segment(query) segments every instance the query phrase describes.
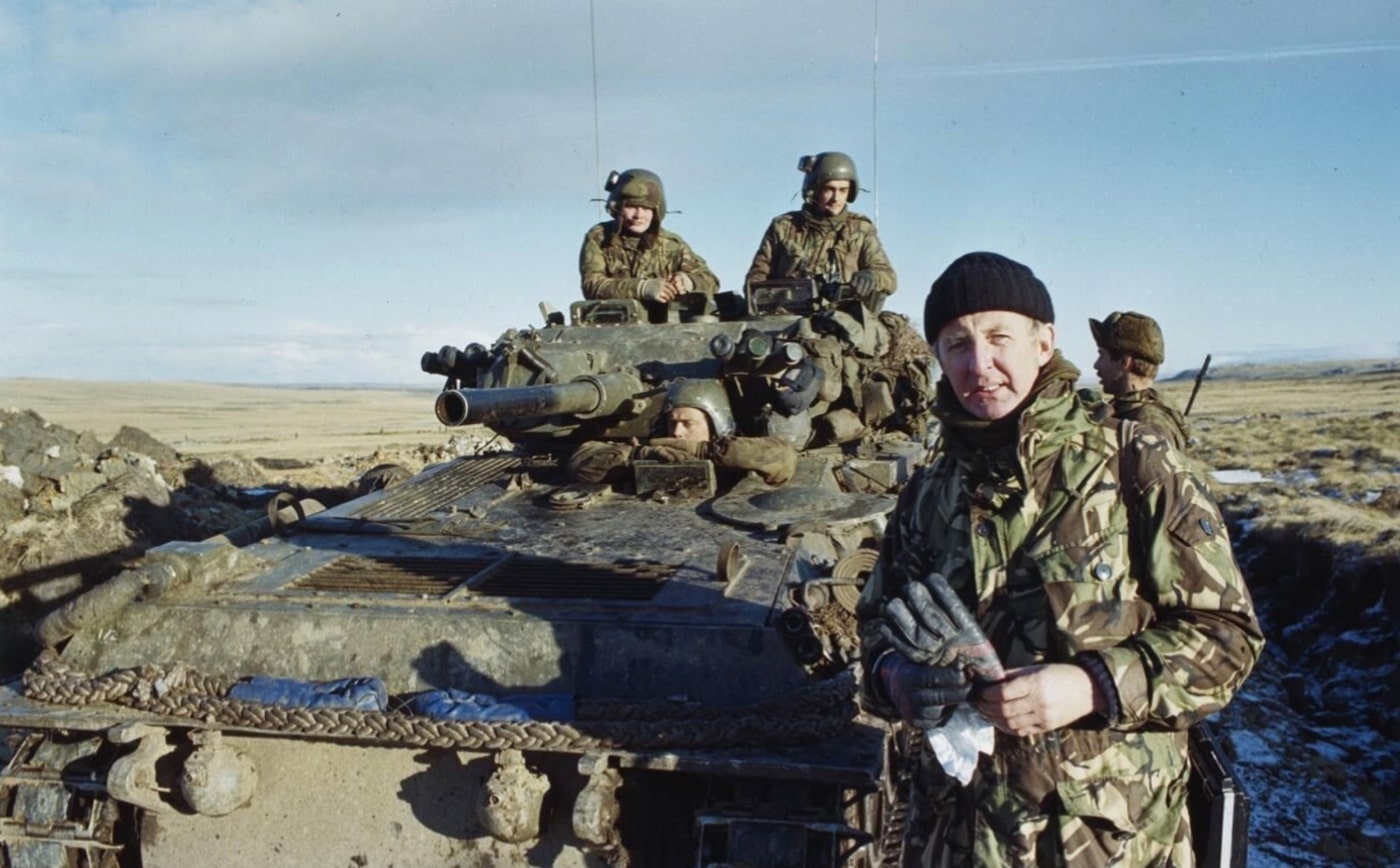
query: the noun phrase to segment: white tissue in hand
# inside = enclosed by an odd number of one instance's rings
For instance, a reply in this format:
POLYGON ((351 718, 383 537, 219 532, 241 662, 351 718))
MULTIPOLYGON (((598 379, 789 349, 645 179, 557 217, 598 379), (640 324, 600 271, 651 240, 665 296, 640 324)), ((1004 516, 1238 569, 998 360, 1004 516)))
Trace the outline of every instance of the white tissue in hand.
POLYGON ((943 770, 964 785, 969 783, 976 768, 979 753, 992 754, 995 740, 995 727, 970 705, 962 704, 957 707, 947 721, 940 727, 925 729, 925 735, 943 770))

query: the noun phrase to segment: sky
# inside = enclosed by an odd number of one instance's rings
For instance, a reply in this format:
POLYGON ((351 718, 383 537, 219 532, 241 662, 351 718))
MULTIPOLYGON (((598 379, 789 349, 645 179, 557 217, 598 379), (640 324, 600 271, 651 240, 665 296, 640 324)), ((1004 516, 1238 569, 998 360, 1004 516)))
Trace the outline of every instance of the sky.
POLYGON ((1165 376, 1200 364, 1297 358, 1400 358, 1400 5, 1391 0, 982 0, 806 0, 399 2, 292 0, 125 2, 0 0, 0 376, 302 384, 435 385, 418 367, 423 350, 493 341, 503 330, 542 324, 541 303, 561 311, 580 296, 576 258, 585 231, 604 217, 599 201, 608 171, 643 166, 663 177, 670 209, 664 222, 708 261, 724 289, 737 289, 770 218, 800 206, 801 155, 844 150, 858 163, 861 190, 852 208, 875 219, 900 285, 887 307, 919 321, 928 284, 961 253, 991 249, 1030 265, 1052 290, 1061 349, 1091 377, 1094 349, 1086 321, 1120 309, 1154 315, 1166 334, 1165 376))

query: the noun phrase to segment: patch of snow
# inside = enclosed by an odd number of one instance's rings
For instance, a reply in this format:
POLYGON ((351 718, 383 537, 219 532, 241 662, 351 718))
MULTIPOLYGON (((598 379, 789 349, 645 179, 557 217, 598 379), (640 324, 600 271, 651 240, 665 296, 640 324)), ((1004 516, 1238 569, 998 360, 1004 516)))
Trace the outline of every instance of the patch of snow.
POLYGON ((0 478, 17 488, 22 488, 23 484, 23 477, 19 467, 12 465, 0 466, 0 478))
POLYGON ((1269 743, 1252 731, 1240 730, 1233 730, 1229 736, 1237 751, 1239 763, 1247 765, 1268 766, 1278 765, 1281 760, 1280 756, 1272 750, 1269 743))
POLYGON ((1320 478, 1316 471, 1308 469, 1299 469, 1294 471, 1274 473, 1270 478, 1283 484, 1296 487, 1309 487, 1318 484, 1320 478))
POLYGON ((1237 468, 1235 469, 1221 469, 1211 471, 1211 477, 1218 482, 1225 485, 1257 483, 1267 481, 1266 477, 1257 471, 1247 469, 1237 468))

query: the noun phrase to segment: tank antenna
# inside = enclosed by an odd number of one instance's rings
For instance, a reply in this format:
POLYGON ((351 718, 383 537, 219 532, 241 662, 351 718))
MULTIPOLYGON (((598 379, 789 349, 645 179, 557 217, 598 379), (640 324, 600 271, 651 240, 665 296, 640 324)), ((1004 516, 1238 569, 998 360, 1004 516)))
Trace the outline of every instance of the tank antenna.
MULTIPOLYGON (((590 41, 592 76, 593 113, 595 147, 595 179, 596 189, 601 190, 602 186, 598 105, 598 83, 596 53, 596 33, 594 9, 594 0, 590 0, 589 4, 590 16, 590 41)), ((603 213, 602 199, 598 199, 598 208, 600 218, 603 213)))
POLYGON ((879 0, 875 0, 873 5, 874 11, 873 15, 874 20, 872 76, 872 165, 874 205, 873 214, 873 220, 878 228, 879 218, 879 177, 878 154, 878 72, 879 50, 879 0))

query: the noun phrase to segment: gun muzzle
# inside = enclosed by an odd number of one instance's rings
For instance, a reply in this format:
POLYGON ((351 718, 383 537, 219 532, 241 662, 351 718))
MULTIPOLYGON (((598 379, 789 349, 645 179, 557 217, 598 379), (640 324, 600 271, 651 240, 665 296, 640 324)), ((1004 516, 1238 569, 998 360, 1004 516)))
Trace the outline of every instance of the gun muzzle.
POLYGON ((539 419, 557 415, 571 415, 580 418, 599 418, 616 414, 626 401, 642 390, 640 382, 634 375, 623 373, 578 377, 571 382, 514 387, 446 390, 439 394, 435 403, 435 414, 441 423, 448 426, 510 422, 522 419, 539 419))

